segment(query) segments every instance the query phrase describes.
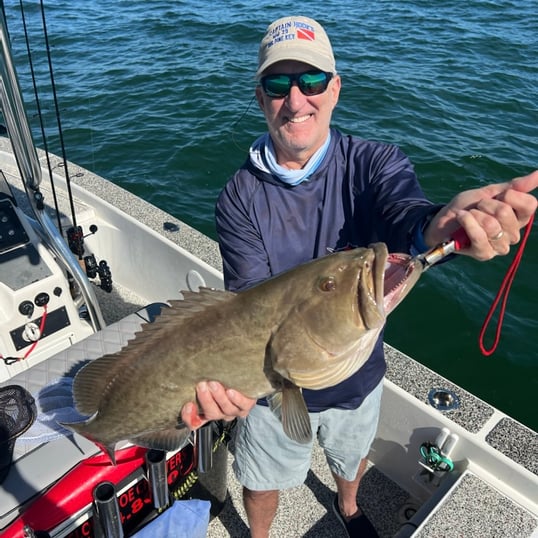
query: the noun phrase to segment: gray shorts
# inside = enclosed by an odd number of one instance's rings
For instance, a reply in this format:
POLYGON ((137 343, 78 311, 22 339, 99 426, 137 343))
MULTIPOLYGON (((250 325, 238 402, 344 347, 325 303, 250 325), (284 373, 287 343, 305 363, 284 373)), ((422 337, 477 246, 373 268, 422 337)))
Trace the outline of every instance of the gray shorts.
MULTIPOLYGON (((238 420, 235 436, 235 457, 233 468, 240 484, 253 491, 280 490, 301 485, 305 481, 310 465, 313 441, 307 444, 300 444, 287 437, 279 420, 268 407, 256 405, 245 419, 238 420)), ((329 466, 332 472, 348 481, 355 480, 360 462, 368 453, 375 436, 379 419, 383 380, 367 397, 358 409, 353 410, 331 409, 317 413, 309 413, 313 432, 317 432, 317 439, 324 452, 329 466)))

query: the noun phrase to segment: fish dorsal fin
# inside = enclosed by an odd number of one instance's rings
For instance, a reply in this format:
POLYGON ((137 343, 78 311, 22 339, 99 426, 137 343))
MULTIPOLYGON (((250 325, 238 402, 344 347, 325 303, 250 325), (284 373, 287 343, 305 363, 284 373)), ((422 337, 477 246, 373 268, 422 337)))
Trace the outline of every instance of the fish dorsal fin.
POLYGON ((142 334, 145 339, 151 337, 149 333, 160 332, 163 326, 168 324, 173 321, 177 323, 180 319, 187 319, 221 303, 227 302, 234 297, 236 293, 213 288, 199 288, 199 292, 185 291, 181 291, 184 298, 168 301, 169 308, 163 308, 160 314, 153 323, 146 324, 142 326, 141 330, 134 335, 136 339, 142 334))
POLYGON ((312 432, 310 419, 306 405, 300 388, 296 386, 287 380, 283 380, 282 392, 277 392, 267 398, 270 408, 281 421, 283 426, 284 431, 289 438, 301 444, 306 444, 312 440, 312 432))
POLYGON ((163 450, 166 451, 172 451, 181 449, 187 444, 189 436, 191 432, 186 426, 179 426, 178 427, 154 432, 134 437, 128 440, 132 443, 146 448, 163 450))
POLYGON ((87 415, 93 415, 106 398, 109 389, 118 374, 125 374, 136 363, 135 358, 143 356, 151 356, 151 351, 157 342, 162 339, 161 330, 169 325, 171 321, 190 317, 199 313, 210 307, 229 300, 234 297, 236 293, 210 288, 200 288, 200 292, 183 291, 184 300, 170 300, 170 308, 164 308, 154 322, 142 325, 141 330, 135 333, 124 348, 117 353, 106 355, 89 363, 80 370, 76 376, 73 387, 73 391, 77 409, 87 415))
POLYGON ((166 319, 169 315, 174 315, 174 311, 179 311, 184 314, 200 312, 219 303, 228 301, 237 294, 229 291, 213 288, 201 287, 198 292, 188 291, 182 290, 183 299, 169 301, 171 309, 163 309, 162 314, 155 320, 158 321, 163 317, 166 319))
POLYGON ((169 308, 163 308, 160 315, 156 317, 154 322, 143 325, 140 330, 134 336, 134 340, 136 340, 137 348, 141 353, 145 353, 153 348, 154 344, 162 339, 161 332, 163 329, 169 327, 171 323, 177 324, 183 319, 187 319, 221 303, 226 302, 236 296, 236 293, 218 289, 210 288, 200 288, 198 292, 186 291, 182 291, 184 299, 169 301, 169 308))

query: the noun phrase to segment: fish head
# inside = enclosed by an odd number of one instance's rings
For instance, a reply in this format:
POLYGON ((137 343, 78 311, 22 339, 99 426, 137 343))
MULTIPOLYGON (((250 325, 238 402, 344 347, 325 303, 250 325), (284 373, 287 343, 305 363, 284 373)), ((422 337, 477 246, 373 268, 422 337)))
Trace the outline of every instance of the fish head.
POLYGON ((272 368, 281 375, 300 387, 314 389, 325 388, 337 384, 356 372, 369 357, 384 326, 386 317, 405 297, 417 281, 423 266, 405 254, 389 254, 385 243, 376 243, 368 247, 338 252, 304 265, 302 276, 296 280, 296 287, 302 287, 303 295, 280 325, 274 332, 270 347, 272 368))

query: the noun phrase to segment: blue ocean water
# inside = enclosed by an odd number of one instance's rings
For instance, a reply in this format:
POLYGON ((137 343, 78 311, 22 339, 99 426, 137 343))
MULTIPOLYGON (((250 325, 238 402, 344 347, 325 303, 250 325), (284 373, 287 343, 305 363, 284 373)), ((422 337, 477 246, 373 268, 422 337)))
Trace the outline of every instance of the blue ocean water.
MULTIPOLYGON (((195 1, 53 0, 44 1, 68 158, 92 170, 148 200, 214 238, 213 210, 216 197, 229 175, 244 161, 249 145, 266 127, 253 97, 258 42, 270 21, 292 12, 268 0, 195 1)), ((357 0, 299 1, 293 3, 293 13, 309 15, 323 23, 331 38, 344 87, 332 123, 342 131, 398 144, 411 157, 426 193, 435 201, 447 201, 459 191, 525 174, 538 167, 538 146, 536 142, 538 68, 537 7, 534 1, 357 0)), ((537 311, 538 233, 535 225, 510 297, 500 347, 489 359, 479 353, 476 336, 510 261, 505 256, 483 264, 462 258, 428 273, 388 322, 386 341, 536 430, 538 417, 531 402, 538 389, 538 326, 537 311)), ((23 0, 43 95, 42 107, 50 122, 51 150, 58 151, 53 114, 40 54, 38 1, 23 0)), ((25 56, 24 34, 17 18, 20 0, 4 0, 16 59, 25 56)), ((19 74, 33 118, 31 83, 26 69, 19 74)))

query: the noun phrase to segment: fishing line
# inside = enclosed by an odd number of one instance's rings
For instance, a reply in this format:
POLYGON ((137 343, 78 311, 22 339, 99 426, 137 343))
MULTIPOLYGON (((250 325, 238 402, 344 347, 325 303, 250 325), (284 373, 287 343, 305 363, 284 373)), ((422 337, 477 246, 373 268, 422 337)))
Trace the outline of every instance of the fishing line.
MULTIPOLYGON (((42 139, 43 147, 45 152, 51 187, 52 194, 54 202, 56 208, 58 208, 58 200, 52 174, 52 167, 50 159, 47 139, 46 137, 40 98, 37 86, 36 78, 28 31, 26 20, 25 9, 23 4, 23 0, 20 0, 21 17, 23 25, 28 60, 32 83, 36 104, 37 112, 42 139)), ((60 212, 56 211, 58 226, 58 230, 62 231, 60 212)))
POLYGON ((43 32, 46 50, 53 98, 61 150, 65 177, 72 218, 72 224, 75 229, 77 228, 75 209, 71 186, 71 182, 69 174, 64 140, 56 88, 51 56, 44 5, 43 0, 41 0, 40 3, 43 28, 43 32))
POLYGON ((248 148, 242 148, 237 142, 235 138, 235 130, 236 126, 240 123, 249 111, 252 105, 252 104, 256 98, 256 95, 253 95, 246 109, 240 117, 240 118, 233 123, 231 127, 231 137, 232 141, 237 148, 242 151, 248 151, 248 148))
POLYGON ((533 214, 526 226, 524 234, 521 240, 517 251, 504 277, 500 287, 483 323, 482 327, 480 331, 478 341, 480 350, 484 356, 489 356, 494 353, 497 348, 500 338, 508 298, 511 287, 522 258, 524 249, 531 231, 534 218, 533 214), (496 327, 494 340, 492 345, 488 350, 484 344, 484 339, 486 331, 501 299, 502 301, 496 327))

